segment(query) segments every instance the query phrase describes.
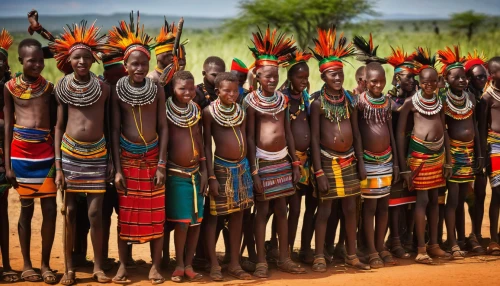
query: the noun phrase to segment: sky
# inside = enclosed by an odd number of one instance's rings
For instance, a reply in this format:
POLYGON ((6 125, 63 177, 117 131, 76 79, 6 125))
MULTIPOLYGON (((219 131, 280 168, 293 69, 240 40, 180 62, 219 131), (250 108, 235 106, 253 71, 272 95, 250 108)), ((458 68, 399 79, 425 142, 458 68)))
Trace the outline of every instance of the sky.
MULTIPOLYGON (((112 0, 0 0, 0 17, 13 17, 24 16, 33 8, 37 9, 40 14, 49 15, 82 14, 102 14, 125 13, 138 9, 143 13, 148 14, 220 18, 236 17, 239 13, 238 0, 112 0)), ((477 12, 493 15, 500 15, 500 0, 405 0, 376 0, 375 10, 383 14, 387 18, 392 18, 398 15, 404 15, 413 18, 445 18, 452 13, 461 12, 472 9, 477 12)))

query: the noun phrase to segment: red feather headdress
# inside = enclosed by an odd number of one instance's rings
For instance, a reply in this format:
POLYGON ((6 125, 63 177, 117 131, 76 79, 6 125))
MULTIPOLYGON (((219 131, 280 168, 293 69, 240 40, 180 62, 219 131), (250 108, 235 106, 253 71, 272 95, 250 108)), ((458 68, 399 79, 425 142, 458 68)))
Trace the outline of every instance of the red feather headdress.
POLYGON ((474 67, 474 66, 479 65, 485 66, 486 64, 486 57, 483 52, 480 53, 475 49, 473 54, 469 53, 468 54, 465 61, 464 66, 466 73, 474 67))
POLYGON ((164 17, 164 25, 161 27, 160 32, 156 38, 156 41, 157 45, 155 49, 156 56, 157 55, 174 50, 173 49, 175 40, 177 33, 177 28, 174 21, 170 26, 166 19, 166 17, 164 17))
POLYGON ((443 50, 438 50, 437 53, 438 55, 438 59, 442 65, 440 72, 441 74, 445 75, 451 70, 457 68, 464 68, 465 57, 461 57, 459 51, 459 46, 458 46, 453 45, 453 50, 449 47, 447 47, 443 50))
POLYGON ((386 58, 387 62, 388 63, 394 67, 394 73, 398 73, 403 71, 407 71, 411 73, 416 73, 415 67, 414 60, 416 53, 416 52, 411 53, 413 54, 408 55, 401 47, 397 47, 395 48, 391 47, 392 53, 386 58))
POLYGON ((343 33, 340 34, 339 39, 337 46, 335 45, 336 41, 336 30, 333 28, 329 29, 326 31, 318 28, 318 38, 313 40, 315 44, 315 48, 311 50, 314 56, 319 62, 319 69, 321 73, 332 68, 337 69, 343 68, 343 63, 346 57, 354 55, 355 49, 352 43, 347 44, 347 39, 343 35, 343 33))
POLYGON ((254 47, 248 47, 252 52, 255 59, 254 64, 250 67, 255 66, 256 70, 264 66, 278 66, 287 59, 287 57, 297 49, 294 45, 295 41, 291 37, 287 37, 283 32, 277 35, 277 31, 275 28, 271 33, 269 25, 264 35, 259 27, 257 33, 252 33, 254 47))
POLYGON ((0 53, 2 53, 6 58, 7 66, 8 64, 8 50, 13 43, 13 38, 6 29, 2 29, 2 32, 0 34, 0 53))

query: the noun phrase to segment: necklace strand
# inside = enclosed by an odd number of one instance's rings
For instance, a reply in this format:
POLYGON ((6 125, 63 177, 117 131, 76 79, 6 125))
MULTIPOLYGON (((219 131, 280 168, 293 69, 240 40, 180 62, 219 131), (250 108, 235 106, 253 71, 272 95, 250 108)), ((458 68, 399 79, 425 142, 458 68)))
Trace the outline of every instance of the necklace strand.
POLYGON ((117 94, 120 99, 124 102, 133 106, 140 106, 150 104, 155 100, 157 93, 157 86, 154 81, 147 77, 144 80, 144 85, 141 87, 135 87, 131 85, 129 76, 125 76, 118 80, 116 87, 117 94))
POLYGON ((437 114, 441 111, 442 107, 442 103, 440 99, 439 101, 437 97, 434 93, 431 99, 427 99, 422 96, 421 91, 422 90, 418 90, 416 94, 412 97, 412 102, 415 108, 419 113, 429 116, 437 114))
POLYGON ((60 98, 63 103, 72 105, 80 107, 89 106, 97 102, 100 98, 102 94, 101 87, 99 79, 94 73, 90 72, 90 80, 87 82, 80 82, 75 78, 74 73, 64 76, 56 87, 55 90, 56 95, 60 98))

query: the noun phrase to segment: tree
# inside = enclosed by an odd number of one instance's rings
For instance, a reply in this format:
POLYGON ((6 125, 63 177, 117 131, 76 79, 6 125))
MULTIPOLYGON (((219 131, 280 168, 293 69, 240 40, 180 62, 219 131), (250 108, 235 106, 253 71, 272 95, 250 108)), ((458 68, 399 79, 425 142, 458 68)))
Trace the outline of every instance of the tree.
POLYGON ((281 29, 285 32, 293 34, 299 46, 303 48, 307 47, 312 38, 315 33, 317 28, 328 29, 333 25, 337 27, 350 21, 362 15, 378 15, 373 9, 373 3, 369 0, 244 0, 239 3, 241 12, 238 18, 229 20, 227 25, 232 33, 240 33, 254 27, 259 26, 263 28, 268 25, 281 29))
POLYGON ((451 15, 451 26, 459 30, 466 30, 466 34, 469 41, 470 41, 477 28, 488 18, 485 14, 477 13, 471 10, 461 13, 456 13, 451 15))

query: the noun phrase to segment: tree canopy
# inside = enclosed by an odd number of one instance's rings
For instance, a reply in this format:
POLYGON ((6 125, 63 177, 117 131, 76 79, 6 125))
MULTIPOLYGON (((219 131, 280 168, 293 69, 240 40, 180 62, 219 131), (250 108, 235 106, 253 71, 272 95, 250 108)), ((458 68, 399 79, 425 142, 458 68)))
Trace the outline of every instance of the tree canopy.
POLYGON ((467 34, 468 40, 470 41, 473 35, 477 29, 487 18, 486 14, 477 13, 471 10, 465 12, 452 14, 451 17, 451 27, 461 30, 465 30, 467 34))

